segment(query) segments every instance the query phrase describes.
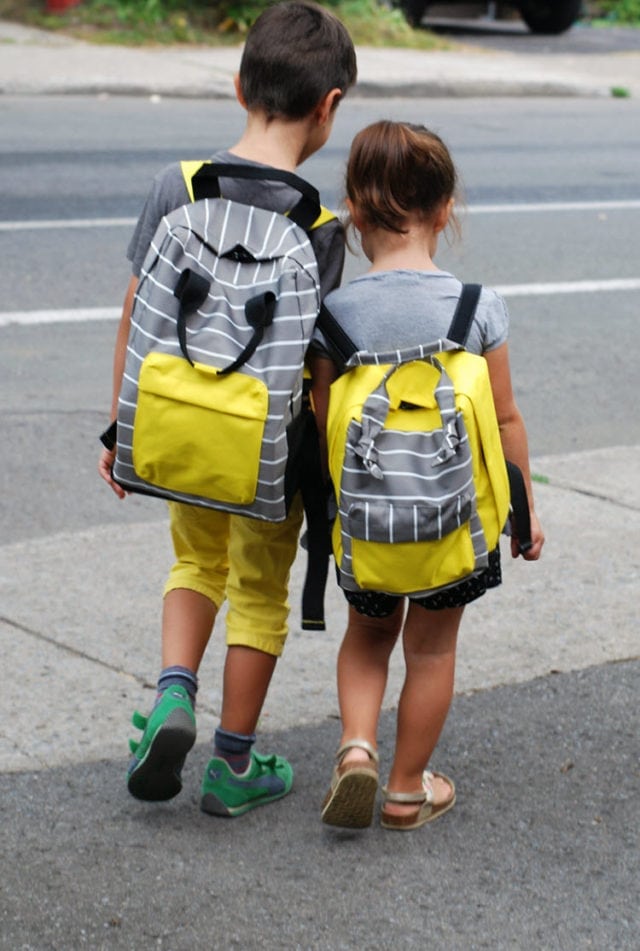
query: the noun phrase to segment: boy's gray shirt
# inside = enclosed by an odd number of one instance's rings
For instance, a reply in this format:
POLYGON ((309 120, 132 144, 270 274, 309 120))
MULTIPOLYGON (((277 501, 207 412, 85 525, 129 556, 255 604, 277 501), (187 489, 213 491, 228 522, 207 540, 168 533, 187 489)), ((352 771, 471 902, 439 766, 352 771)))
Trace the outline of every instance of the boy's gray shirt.
MULTIPOLYGON (((139 278, 143 262, 159 223, 164 216, 180 206, 190 202, 180 163, 176 162, 164 168, 155 177, 128 247, 127 256, 131 262, 133 274, 139 278)), ((336 218, 310 231, 309 237, 316 256, 320 276, 321 292, 323 297, 340 284, 344 259, 344 228, 336 218)), ((286 184, 268 181, 234 180, 223 178, 220 183, 223 197, 270 210, 283 213, 291 209, 299 198, 299 193, 286 184)), ((267 173, 269 167, 241 159, 225 150, 212 155, 213 162, 231 163, 263 167, 267 173)))
MULTIPOLYGON (((324 303, 357 347, 372 352, 380 352, 423 344, 446 336, 461 292, 462 283, 447 271, 393 270, 366 274, 328 295, 324 303)), ((466 345, 470 352, 480 354, 497 348, 507 340, 509 317, 504 300, 494 291, 483 287, 466 345)), ((317 327, 311 345, 315 350, 328 356, 325 339, 317 327)))

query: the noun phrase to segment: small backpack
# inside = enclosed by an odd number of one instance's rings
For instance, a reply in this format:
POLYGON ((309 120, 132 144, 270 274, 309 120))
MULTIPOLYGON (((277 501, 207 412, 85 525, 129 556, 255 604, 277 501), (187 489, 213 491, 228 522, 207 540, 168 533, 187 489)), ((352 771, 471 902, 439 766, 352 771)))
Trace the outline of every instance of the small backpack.
MULTIPOLYGON (((447 337, 426 345, 383 353, 350 352, 345 371, 331 386, 327 430, 330 472, 337 496, 338 512, 333 531, 333 545, 340 585, 350 591, 371 590, 396 595, 424 596, 478 573, 488 565, 488 553, 496 547, 510 511, 510 480, 520 473, 505 463, 485 358, 463 350, 481 289, 479 285, 465 285, 447 337)), ((320 324, 331 345, 334 336, 325 312, 320 324)), ((520 541, 527 546, 525 529, 520 541)))
POLYGON ((297 176, 279 170, 232 164, 206 163, 183 163, 183 172, 194 201, 171 212, 160 223, 145 260, 133 308, 129 341, 117 417, 117 450, 113 470, 114 480, 128 490, 271 521, 284 520, 294 488, 291 462, 301 420, 304 357, 320 306, 319 270, 307 231, 327 216, 321 212, 317 191, 297 176), (287 215, 220 198, 219 178, 285 181, 303 196, 287 215))

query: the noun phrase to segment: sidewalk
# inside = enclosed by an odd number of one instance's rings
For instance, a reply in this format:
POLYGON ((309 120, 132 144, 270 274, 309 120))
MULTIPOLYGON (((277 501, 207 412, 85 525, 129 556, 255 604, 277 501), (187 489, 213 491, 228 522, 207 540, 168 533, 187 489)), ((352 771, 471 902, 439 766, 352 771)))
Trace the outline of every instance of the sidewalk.
MULTIPOLYGON (((0 95, 74 94, 153 95, 188 97, 233 98, 232 78, 239 66, 241 48, 164 47, 138 49, 93 45, 0 20, 0 95)), ((358 48, 359 83, 350 95, 368 97, 393 96, 610 96, 612 88, 623 88, 633 96, 640 96, 640 52, 599 55, 527 55, 463 48, 458 50, 429 52, 404 49, 358 48)))

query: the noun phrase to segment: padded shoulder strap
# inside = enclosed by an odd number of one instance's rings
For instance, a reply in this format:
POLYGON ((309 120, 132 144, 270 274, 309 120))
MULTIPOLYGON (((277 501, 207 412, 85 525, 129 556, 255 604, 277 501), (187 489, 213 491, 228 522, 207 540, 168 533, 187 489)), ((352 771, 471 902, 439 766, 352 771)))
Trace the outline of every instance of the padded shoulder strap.
POLYGON ((203 161, 193 161, 188 160, 179 162, 181 169, 185 185, 191 202, 195 201, 192 179, 199 169, 206 163, 203 161))
POLYGON ((187 189, 191 200, 221 197, 219 181, 220 177, 268 182, 273 181, 285 183, 297 191, 301 197, 288 214, 292 221, 307 231, 312 228, 321 215, 321 209, 318 192, 312 185, 293 173, 280 169, 233 163, 205 162, 182 162, 181 166, 187 189))
POLYGON ((463 284, 461 294, 447 335, 448 339, 460 345, 465 346, 481 292, 483 286, 476 284, 463 284))
POLYGON ((357 352, 357 348, 349 336, 343 329, 329 309, 322 303, 316 325, 322 332, 326 340, 333 355, 338 358, 336 362, 345 364, 352 355, 357 352))
MULTIPOLYGON (((203 165, 211 165, 211 160, 201 161, 184 160, 180 164, 182 173, 190 201, 195 201, 193 178, 203 165)), ((337 218, 336 214, 324 206, 320 205, 320 210, 317 217, 308 228, 309 231, 314 230, 337 218)))
POLYGON ((324 206, 321 206, 319 215, 308 230, 313 230, 318 228, 337 218, 336 214, 324 206))

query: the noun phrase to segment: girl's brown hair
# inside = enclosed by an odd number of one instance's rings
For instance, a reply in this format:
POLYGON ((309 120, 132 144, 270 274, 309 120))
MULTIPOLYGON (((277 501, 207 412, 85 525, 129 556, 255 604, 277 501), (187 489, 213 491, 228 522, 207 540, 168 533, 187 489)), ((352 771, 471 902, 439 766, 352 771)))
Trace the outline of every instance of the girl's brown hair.
POLYGON ((364 224, 399 233, 405 232, 406 217, 417 215, 426 221, 432 219, 443 204, 456 195, 458 179, 455 167, 448 149, 440 137, 423 126, 387 120, 382 120, 368 126, 356 135, 352 144, 346 172, 346 193, 364 224))

